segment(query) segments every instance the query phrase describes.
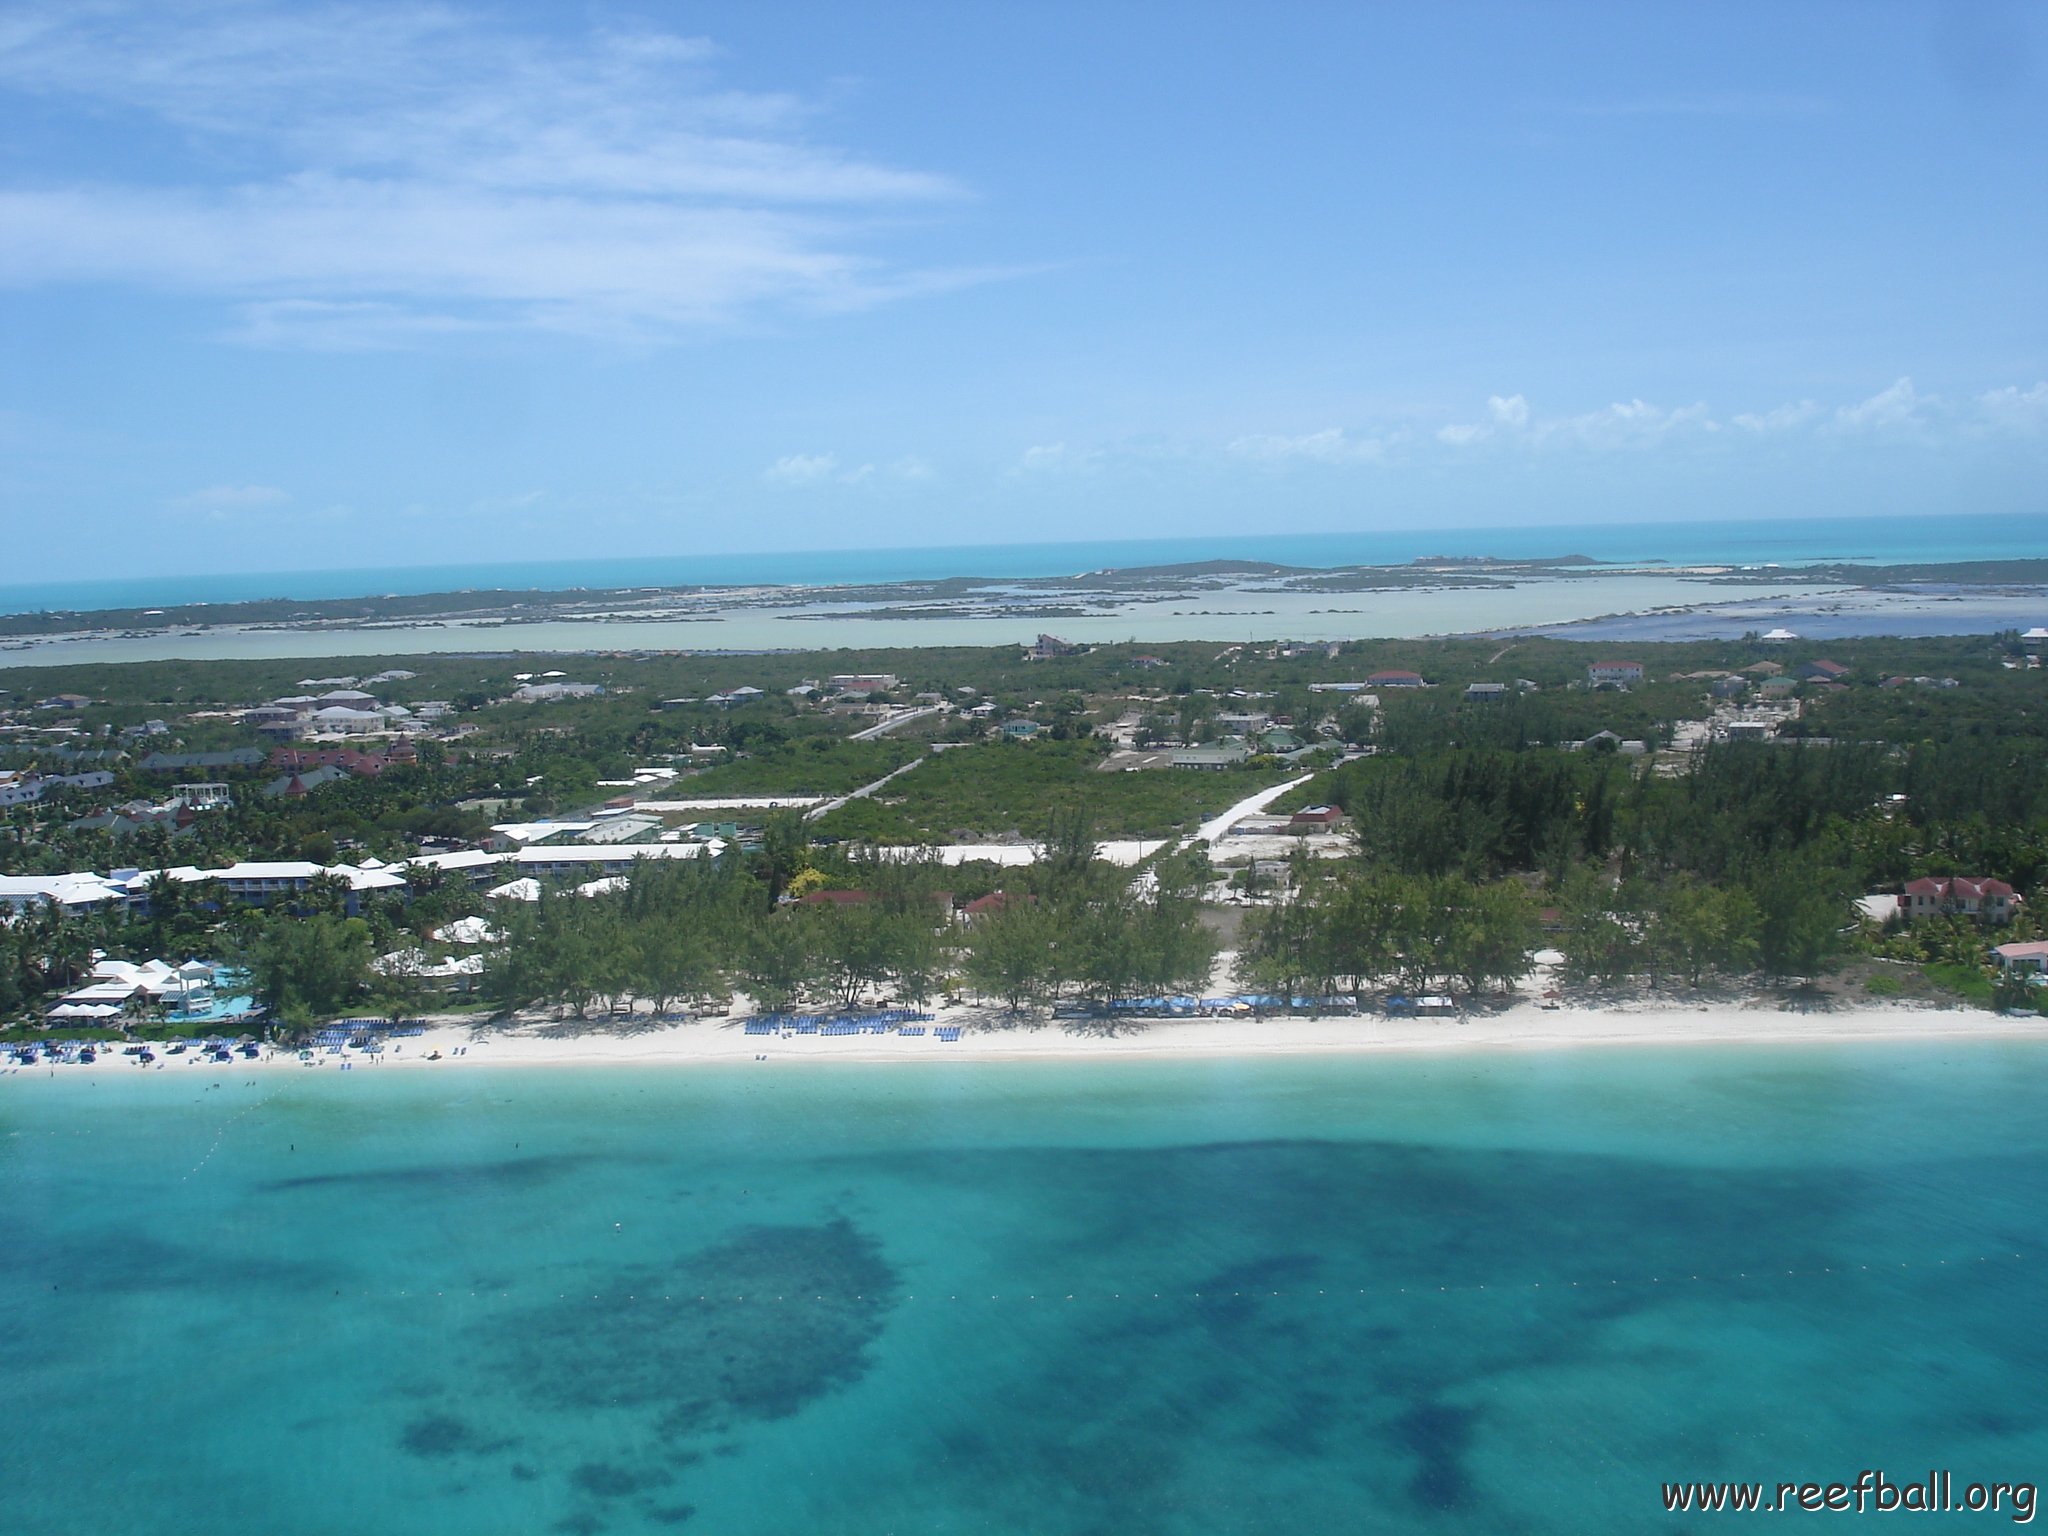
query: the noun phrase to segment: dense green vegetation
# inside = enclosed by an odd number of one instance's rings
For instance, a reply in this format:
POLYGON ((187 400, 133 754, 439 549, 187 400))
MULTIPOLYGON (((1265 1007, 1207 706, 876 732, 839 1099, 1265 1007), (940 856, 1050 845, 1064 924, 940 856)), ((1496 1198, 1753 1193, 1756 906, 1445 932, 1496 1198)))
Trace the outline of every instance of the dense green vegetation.
POLYGON ((690 797, 756 795, 841 795, 870 783, 915 759, 926 749, 922 744, 888 737, 857 743, 823 733, 760 746, 742 760, 719 764, 689 778, 684 788, 690 797))
POLYGON ((952 871, 913 863, 862 861, 840 866, 842 900, 776 904, 765 881, 736 859, 648 865, 624 891, 588 898, 562 892, 508 915, 505 941, 491 951, 484 987, 493 1002, 504 1010, 550 1005, 580 1017, 623 1010, 637 997, 658 1010, 710 1001, 721 1008, 735 989, 770 1011, 804 1004, 853 1008, 887 995, 917 1006, 944 990, 970 989, 1018 1008, 1072 997, 1103 1008, 1120 999, 1200 990, 1207 981, 1217 945, 1199 919, 1200 862, 1167 862, 1149 892, 1137 894, 1125 872, 1092 860, 1085 823, 1054 835, 1052 857, 1006 882, 1008 904, 965 925, 953 921, 952 871))
POLYGON ((1032 832, 1050 816, 1086 814, 1103 837, 1162 837, 1190 829, 1203 818, 1286 776, 1283 768, 1253 765, 1218 773, 1181 770, 1102 772, 1107 749, 1101 741, 1039 741, 974 744, 942 751, 874 797, 849 803, 814 824, 819 836, 880 843, 938 843, 1032 832))

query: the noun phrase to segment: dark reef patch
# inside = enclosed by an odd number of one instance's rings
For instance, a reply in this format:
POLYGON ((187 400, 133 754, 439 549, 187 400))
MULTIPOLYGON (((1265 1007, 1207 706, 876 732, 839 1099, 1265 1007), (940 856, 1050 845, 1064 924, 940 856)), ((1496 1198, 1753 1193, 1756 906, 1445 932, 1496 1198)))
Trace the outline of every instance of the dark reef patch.
POLYGON ((1465 1463, 1475 1432, 1476 1412, 1434 1402, 1419 1404, 1393 1423, 1401 1445, 1416 1458, 1417 1465, 1407 1490, 1412 1500, 1422 1507, 1439 1510, 1454 1510, 1468 1501, 1470 1489, 1465 1463))
POLYGON ((873 1240, 842 1219, 818 1225, 750 1227, 663 1270, 638 1265, 608 1272, 583 1295, 638 1296, 640 1301, 569 1299, 542 1303, 489 1334, 484 1347, 517 1394, 550 1410, 577 1413, 624 1410, 648 1414, 658 1437, 666 1443, 745 1422, 783 1418, 858 1379, 898 1289, 897 1277, 873 1240))
POLYGON ((601 1159, 583 1153, 503 1159, 484 1163, 422 1164, 393 1168, 309 1174, 265 1181, 256 1187, 266 1193, 286 1193, 327 1188, 373 1189, 381 1186, 412 1192, 456 1194, 531 1188, 582 1169, 601 1159))
POLYGON ((409 1454, 423 1458, 443 1458, 467 1455, 491 1455, 509 1448, 517 1442, 506 1438, 485 1439, 464 1421, 444 1412, 420 1416, 406 1425, 400 1436, 401 1447, 409 1454))
POLYGON ((590 1462, 579 1465, 571 1474, 571 1482, 580 1491, 596 1497, 609 1499, 624 1497, 665 1485, 673 1480, 672 1475, 657 1468, 636 1471, 611 1463, 590 1462))
POLYGON ((10 1234, 0 1246, 0 1275, 32 1274, 38 1277, 57 1276, 60 1292, 113 1294, 212 1288, 281 1289, 302 1293, 335 1279, 334 1272, 309 1263, 173 1242, 133 1230, 97 1229, 75 1234, 47 1235, 35 1228, 10 1234))

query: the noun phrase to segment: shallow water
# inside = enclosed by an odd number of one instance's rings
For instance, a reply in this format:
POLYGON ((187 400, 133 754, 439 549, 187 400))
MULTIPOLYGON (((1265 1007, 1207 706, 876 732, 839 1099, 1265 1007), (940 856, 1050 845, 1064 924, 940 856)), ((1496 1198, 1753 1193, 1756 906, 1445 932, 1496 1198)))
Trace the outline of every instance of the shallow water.
POLYGON ((7 1532, 934 1532, 1635 1531, 1663 1521, 1657 1484, 1678 1478, 1911 1477, 2027 1478, 2047 1464, 2048 1050, 2018 1042, 1518 1053, 1462 1058, 598 1069, 0 1079, 0 1421, 8 1426, 0 1525, 7 1532))
POLYGON ((869 617, 842 604, 821 601, 789 608, 736 607, 693 618, 648 620, 552 619, 506 625, 455 620, 316 630, 221 627, 193 633, 62 635, 9 642, 0 652, 0 668, 142 661, 397 656, 485 651, 550 652, 655 649, 755 651, 1013 645, 1050 626, 1078 644, 1204 640, 1400 638, 1574 622, 1605 614, 1783 594, 1780 584, 1713 584, 1667 575, 1613 575, 1598 577, 1542 576, 1501 589, 1418 588, 1352 593, 1278 592, 1229 587, 1170 599, 1116 602, 1088 615, 1053 618, 994 610, 973 616, 921 618, 869 617))

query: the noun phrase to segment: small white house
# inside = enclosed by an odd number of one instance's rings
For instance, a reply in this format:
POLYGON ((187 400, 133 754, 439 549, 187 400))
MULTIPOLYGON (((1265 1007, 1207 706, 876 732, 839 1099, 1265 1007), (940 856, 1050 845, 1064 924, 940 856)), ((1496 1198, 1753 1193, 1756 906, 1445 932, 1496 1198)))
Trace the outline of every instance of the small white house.
POLYGON ((1995 947, 1992 952, 2001 970, 2010 975, 2048 975, 2048 941, 2032 941, 2005 944, 1995 947))

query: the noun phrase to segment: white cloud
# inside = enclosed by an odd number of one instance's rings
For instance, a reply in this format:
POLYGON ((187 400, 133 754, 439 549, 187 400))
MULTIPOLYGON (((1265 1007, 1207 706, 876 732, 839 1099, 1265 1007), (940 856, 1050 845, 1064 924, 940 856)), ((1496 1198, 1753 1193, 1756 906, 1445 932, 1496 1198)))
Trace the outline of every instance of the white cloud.
POLYGON ((1830 426, 1836 431, 1855 432, 1918 427, 1926 423, 1931 412, 1941 404, 1940 396, 1919 394, 1910 377, 1901 377, 1885 389, 1858 403, 1837 408, 1830 426))
POLYGON ((170 131, 146 143, 159 154, 111 157, 101 177, 0 185, 0 284, 106 281, 215 296, 243 308, 240 339, 278 346, 416 346, 466 330, 516 328, 648 338, 773 312, 850 310, 995 276, 985 271, 919 269, 875 253, 882 211, 957 199, 961 190, 944 176, 880 164, 814 140, 810 105, 787 95, 721 89, 709 70, 714 51, 705 41, 646 29, 542 37, 444 6, 407 9, 241 3, 191 6, 32 4, 0 20, 0 88, 99 119, 113 110, 170 131), (129 168, 140 159, 174 166, 167 179, 143 184, 129 168))
POLYGON ((1296 436, 1250 435, 1234 439, 1227 446, 1228 452, 1240 458, 1270 464, 1297 462, 1340 464, 1375 462, 1384 457, 1385 445, 1380 439, 1355 437, 1339 427, 1296 436))
POLYGON ((1615 449, 1652 444, 1674 433, 1690 429, 1711 433, 1721 429, 1703 402, 1670 410, 1635 398, 1574 416, 1548 417, 1537 415, 1523 394, 1489 396, 1486 421, 1446 424, 1435 432, 1436 441, 1452 448, 1467 448, 1496 438, 1531 446, 1572 445, 1598 449, 1615 449))
POLYGON ((290 494, 278 487, 260 484, 217 484, 172 499, 171 506, 180 510, 220 513, 228 513, 257 510, 285 505, 292 500, 290 494))
POLYGON ((934 471, 926 461, 915 456, 905 456, 885 465, 866 462, 842 467, 838 454, 828 452, 819 454, 794 454, 779 459, 763 472, 763 479, 775 484, 794 487, 807 487, 831 484, 844 486, 924 482, 934 478, 934 471))
POLYGON ((1488 421, 1481 423, 1455 423, 1439 428, 1435 435, 1438 441, 1453 447, 1463 447, 1481 442, 1493 435, 1496 430, 1506 433, 1522 433, 1529 429, 1531 418, 1530 408, 1525 396, 1519 393, 1509 396, 1490 396, 1488 400, 1488 421))
POLYGON ((1711 433, 1720 430, 1704 403, 1669 410, 1638 399, 1612 404, 1600 410, 1538 424, 1537 435, 1544 438, 1561 438, 1594 448, 1622 448, 1648 445, 1689 428, 1711 433))
POLYGON ((1490 414, 1495 424, 1507 428, 1520 430, 1528 425, 1530 414, 1528 402, 1524 396, 1518 393, 1507 397, 1495 396, 1489 397, 1488 405, 1490 414))
POLYGON ((1810 399, 1779 406, 1763 413, 1744 412, 1731 417, 1732 424, 1747 431, 1762 433, 1773 433, 1789 431, 1808 425, 1823 414, 1822 408, 1810 399))
POLYGON ((2032 433, 2048 431, 2048 380, 2024 390, 2011 386, 1987 392, 1977 397, 1978 410, 1988 425, 2005 430, 2032 433))
POLYGON ((1105 454, 1101 448, 1073 448, 1062 441, 1028 447, 1013 472, 1024 474, 1091 474, 1103 466, 1105 454))
POLYGON ((832 479, 838 473, 839 461, 836 454, 826 453, 814 455, 790 455, 779 459, 763 473, 763 478, 774 483, 793 486, 813 485, 832 479))
POLYGON ((1396 420, 1296 434, 1249 434, 1201 444, 1184 439, 1143 445, 1129 441, 1086 447, 1056 441, 1026 449, 1013 474, 1063 472, 1171 459, 1224 460, 1274 469, 1291 465, 1406 465, 1432 456, 1440 464, 1462 455, 1650 452, 1704 452, 1717 442, 1733 452, 1756 451, 1758 438, 1771 434, 1784 443, 1818 443, 1854 432, 1885 434, 1929 444, 1956 443, 1997 433, 2048 436, 2048 381, 1981 392, 1963 405, 1917 391, 1909 378, 1902 378, 1869 398, 1837 408, 1806 399, 1720 417, 1704 400, 1672 408, 1634 397, 1576 414, 1544 415, 1521 393, 1489 395, 1482 419, 1443 423, 1432 430, 1396 420))

